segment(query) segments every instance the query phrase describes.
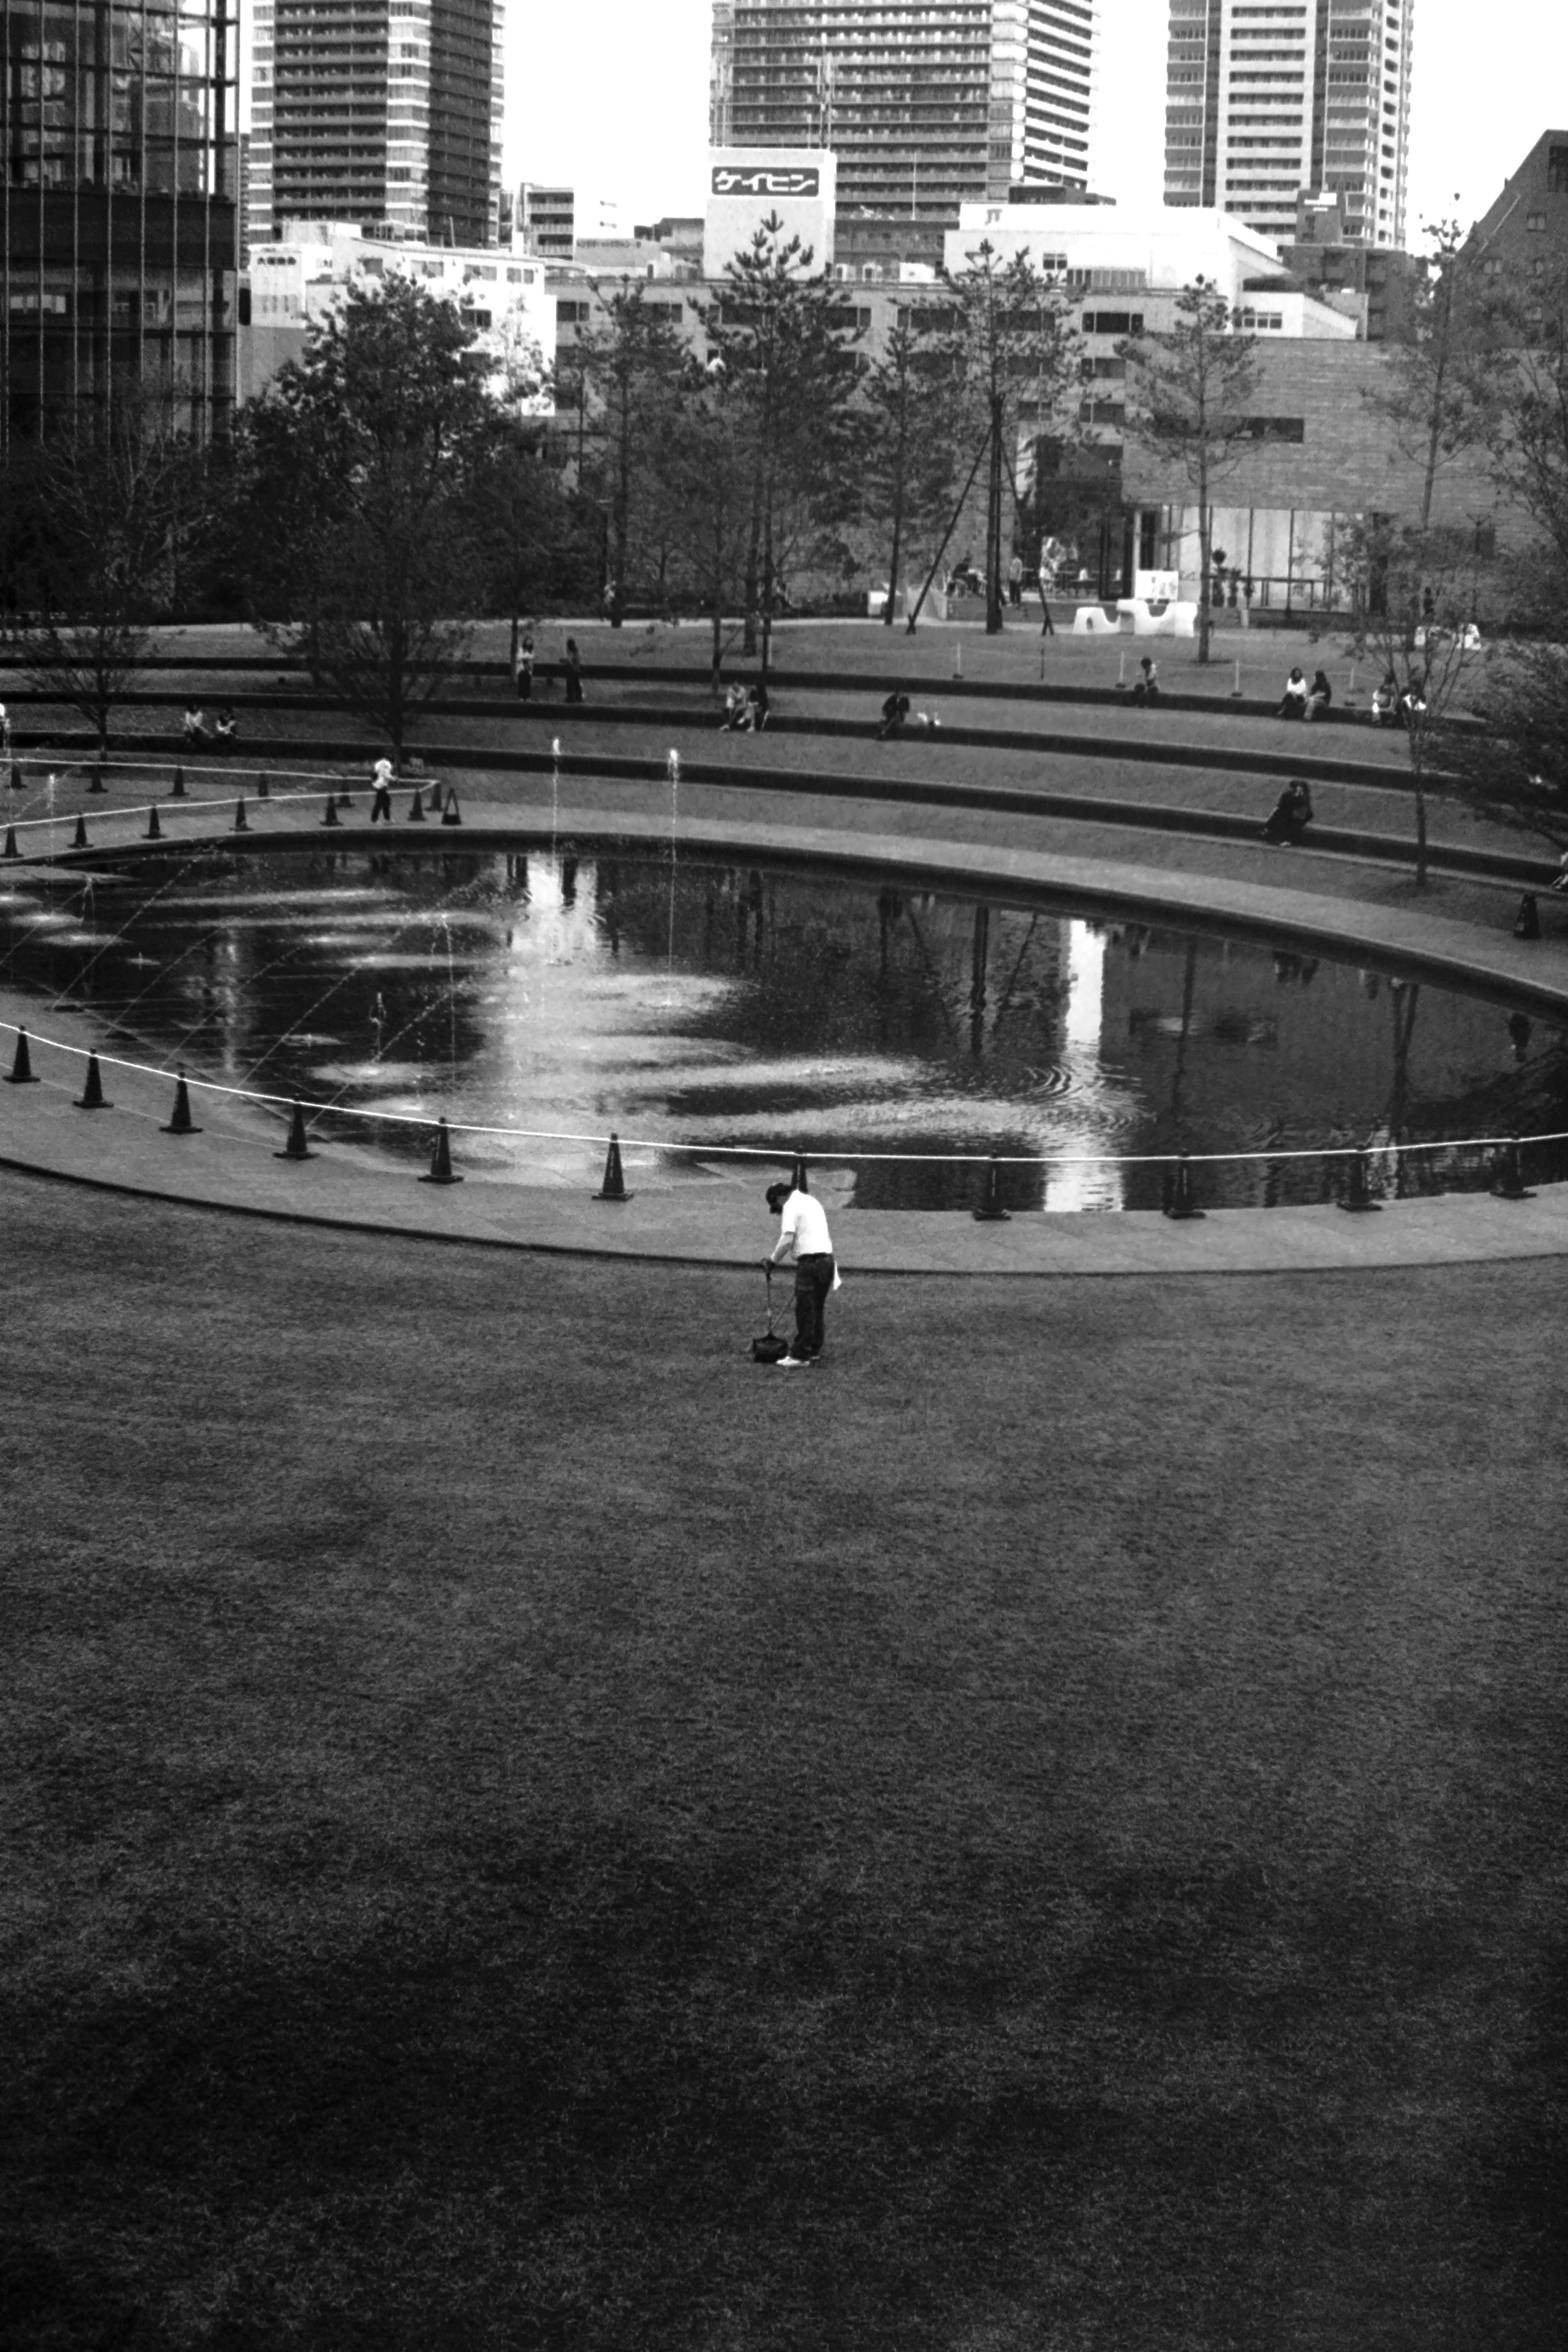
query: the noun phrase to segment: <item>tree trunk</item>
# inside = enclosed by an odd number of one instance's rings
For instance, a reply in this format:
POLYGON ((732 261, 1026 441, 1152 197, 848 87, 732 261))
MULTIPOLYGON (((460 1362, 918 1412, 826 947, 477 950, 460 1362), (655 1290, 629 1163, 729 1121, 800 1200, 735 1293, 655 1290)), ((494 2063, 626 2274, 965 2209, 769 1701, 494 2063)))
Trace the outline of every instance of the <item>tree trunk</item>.
POLYGON ((1418 754, 1416 754, 1414 771, 1416 845, 1415 883, 1417 887, 1425 887, 1427 878, 1427 819, 1423 771, 1418 754))
POLYGON ((1002 557, 1003 405, 1001 394, 993 391, 990 403, 991 420, 985 584, 987 635, 1001 633, 1004 626, 1002 602, 1002 557))
POLYGON ((892 519, 892 535, 888 591, 882 620, 884 625, 890 628, 893 623, 901 555, 902 495, 901 487, 895 499, 892 519))
POLYGON ((1212 634, 1212 610, 1209 600, 1209 593, 1212 545, 1212 513, 1206 497, 1206 470, 1200 487, 1199 520, 1200 560, 1199 572, 1199 603, 1197 662, 1204 666, 1209 662, 1212 634))

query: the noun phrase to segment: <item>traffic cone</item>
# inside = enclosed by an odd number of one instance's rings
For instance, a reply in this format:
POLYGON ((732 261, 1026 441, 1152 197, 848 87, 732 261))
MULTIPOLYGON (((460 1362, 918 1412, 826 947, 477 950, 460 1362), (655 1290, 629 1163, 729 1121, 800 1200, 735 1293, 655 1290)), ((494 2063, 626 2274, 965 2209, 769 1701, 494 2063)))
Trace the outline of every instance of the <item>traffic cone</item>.
POLYGON ((10 769, 10 790, 20 793, 26 791, 26 782, 23 770, 19 762, 13 761, 10 769))
POLYGON ((102 766, 95 762, 89 769, 87 788, 88 794, 100 795, 105 793, 106 787, 102 766))
POLYGON ((417 1180, 424 1183, 448 1185, 461 1182, 464 1179, 454 1172, 451 1163, 448 1129, 445 1117, 438 1119, 437 1135, 433 1145, 429 1172, 417 1180))
POLYGON ((999 1163, 994 1154, 988 1160, 983 1185, 981 1201, 971 1213, 975 1222, 1005 1222, 1010 1220, 1010 1214, 1001 1203, 999 1163))
POLYGON ((187 1084, 182 1065, 178 1070, 174 1104, 171 1121, 159 1130, 166 1134, 183 1135, 198 1133, 202 1131, 195 1123, 192 1115, 187 1084))
POLYGON ((1541 937, 1536 894, 1529 892, 1522 894, 1513 929, 1513 937, 1522 940, 1536 940, 1541 937))
POLYGON ((1369 1213, 1381 1211, 1383 1203, 1372 1195, 1369 1180, 1369 1160, 1366 1151, 1357 1150, 1351 1158, 1348 1164, 1345 1187, 1338 1201, 1338 1206, 1348 1213, 1369 1213))
POLYGON ((1514 1138, 1499 1149, 1494 1158, 1493 1181, 1490 1189, 1494 1197, 1509 1201, 1522 1201, 1533 1198, 1535 1194, 1525 1187, 1522 1176, 1520 1139, 1514 1138))
POLYGON ((272 1156, 284 1160, 300 1161, 312 1159, 317 1155, 308 1148, 302 1104, 297 1100, 293 1103, 291 1122, 286 1147, 272 1156))
POLYGON ((0 856, 6 860, 16 860, 20 858, 22 854, 17 847, 14 826, 8 824, 5 833, 4 848, 0 852, 0 856))
POLYGON ((170 796, 175 798, 188 797, 186 789, 183 767, 178 764, 174 767, 170 796))
POLYGON ((15 1085, 39 1083, 31 1070, 29 1041, 26 1028, 18 1028, 16 1034, 16 1044, 13 1067, 6 1076, 6 1082, 15 1085))
POLYGON ((955 641, 952 676, 955 680, 962 679, 963 676, 962 644, 955 641))
POLYGON ((602 1187, 593 1197, 596 1200, 609 1202, 625 1202, 633 1197, 626 1189, 617 1134, 612 1132, 609 1140, 605 1169, 602 1187))
POLYGON ((1167 1176, 1166 1195, 1162 1213, 1174 1222, 1202 1218, 1206 1213, 1196 1204, 1191 1162, 1184 1156, 1177 1159, 1173 1171, 1167 1176))
POLYGON ((337 811, 337 803, 333 793, 330 791, 326 797, 326 803, 322 822, 325 826, 337 827, 340 822, 337 811))
POLYGON ((83 1096, 75 1099, 74 1108, 89 1111, 113 1108, 103 1094, 99 1057, 95 1051, 89 1054, 88 1066, 83 1096))
POLYGON ((84 814, 79 813, 72 846, 76 849, 86 849, 89 846, 84 814))
POLYGON ((797 1153, 793 1161, 790 1182, 792 1189, 803 1192, 808 1192, 807 1164, 805 1156, 797 1153))
POLYGON ((462 822, 456 788, 449 788, 446 793, 440 822, 445 826, 459 826, 462 822))
POLYGON ((148 840, 158 840, 162 838, 162 832, 157 805, 153 803, 150 808, 148 827, 144 837, 148 840))
POLYGON ((442 788, 438 781, 429 786, 428 808, 433 815, 440 815, 442 808, 442 788))
POLYGON ((241 793, 237 800, 234 830, 237 833, 244 833, 249 830, 245 797, 241 793))
POLYGON ((425 823, 426 817, 420 789, 416 785, 408 813, 408 823, 425 823))

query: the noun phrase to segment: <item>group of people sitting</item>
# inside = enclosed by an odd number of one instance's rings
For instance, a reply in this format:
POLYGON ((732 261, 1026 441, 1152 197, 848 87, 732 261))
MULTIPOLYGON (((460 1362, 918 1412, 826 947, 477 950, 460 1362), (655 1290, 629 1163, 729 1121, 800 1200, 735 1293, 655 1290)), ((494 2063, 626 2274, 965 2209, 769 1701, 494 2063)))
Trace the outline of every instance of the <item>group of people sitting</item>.
POLYGON ((198 748, 211 744, 232 747, 237 741, 237 728, 232 708, 226 705, 219 711, 209 732, 205 712, 199 706, 188 702, 184 709, 183 723, 183 740, 186 748, 198 748))
POLYGON ((1426 711, 1426 704, 1418 689, 1409 685, 1401 688, 1395 673, 1390 670, 1373 692, 1371 708, 1373 724, 1408 730, 1413 719, 1426 711))
POLYGON ((727 690, 724 715, 721 722, 721 731, 763 731, 770 715, 770 700, 765 684, 759 680, 748 687, 733 684, 727 690))
POLYGON ((1310 686, 1300 666, 1292 666, 1277 715, 1281 719, 1305 720, 1315 719, 1331 707, 1333 699, 1331 685, 1323 669, 1319 667, 1310 686))
MULTIPOLYGON (((878 740, 886 740, 901 730, 911 716, 910 697, 895 688, 883 701, 878 740)), ((928 731, 939 728, 940 720, 934 713, 921 711, 914 714, 914 723, 928 731)))

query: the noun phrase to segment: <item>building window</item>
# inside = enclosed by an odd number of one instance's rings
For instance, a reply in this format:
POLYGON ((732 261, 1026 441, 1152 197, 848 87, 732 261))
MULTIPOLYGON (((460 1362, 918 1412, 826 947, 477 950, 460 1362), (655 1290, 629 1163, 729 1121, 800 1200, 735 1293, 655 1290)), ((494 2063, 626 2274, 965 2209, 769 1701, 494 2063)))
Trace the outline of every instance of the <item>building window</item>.
POLYGON ((1267 416, 1252 416, 1246 421, 1246 432, 1256 441, 1304 445, 1305 425, 1303 417, 1267 416))
POLYGON ((1547 225, 1545 213, 1542 212, 1531 212, 1526 215, 1524 226, 1527 231, 1534 233, 1544 232, 1547 225))
POLYGON ((1548 150, 1547 189, 1548 194, 1568 194, 1568 145, 1552 145, 1548 150))

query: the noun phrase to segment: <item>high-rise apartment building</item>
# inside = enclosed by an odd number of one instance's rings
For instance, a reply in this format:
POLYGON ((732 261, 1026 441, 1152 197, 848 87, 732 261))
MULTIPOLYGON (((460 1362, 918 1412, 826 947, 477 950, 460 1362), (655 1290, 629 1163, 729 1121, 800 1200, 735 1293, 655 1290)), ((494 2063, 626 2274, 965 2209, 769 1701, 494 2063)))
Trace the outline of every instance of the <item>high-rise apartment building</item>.
POLYGON ((347 221, 413 238, 471 245, 494 242, 500 215, 502 88, 502 0, 255 0, 248 212, 251 244, 266 242, 286 219, 347 221))
POLYGON ((184 0, 178 16, 116 0, 0 0, 0 432, 35 433, 78 402, 108 402, 125 381, 169 394, 198 436, 223 431, 233 404, 236 312, 236 153, 237 30, 234 0, 184 0))
POLYGON ((1339 198, 1347 238, 1394 248, 1404 245, 1414 0, 1171 0, 1168 56, 1165 196, 1166 204, 1221 207, 1273 239, 1293 236, 1298 194, 1306 190, 1339 198))
POLYGON ((1005 200, 1012 186, 1032 183, 1086 188, 1100 0, 714 0, 710 131, 716 149, 830 148, 837 153, 838 213, 955 221, 962 203, 1005 200))

